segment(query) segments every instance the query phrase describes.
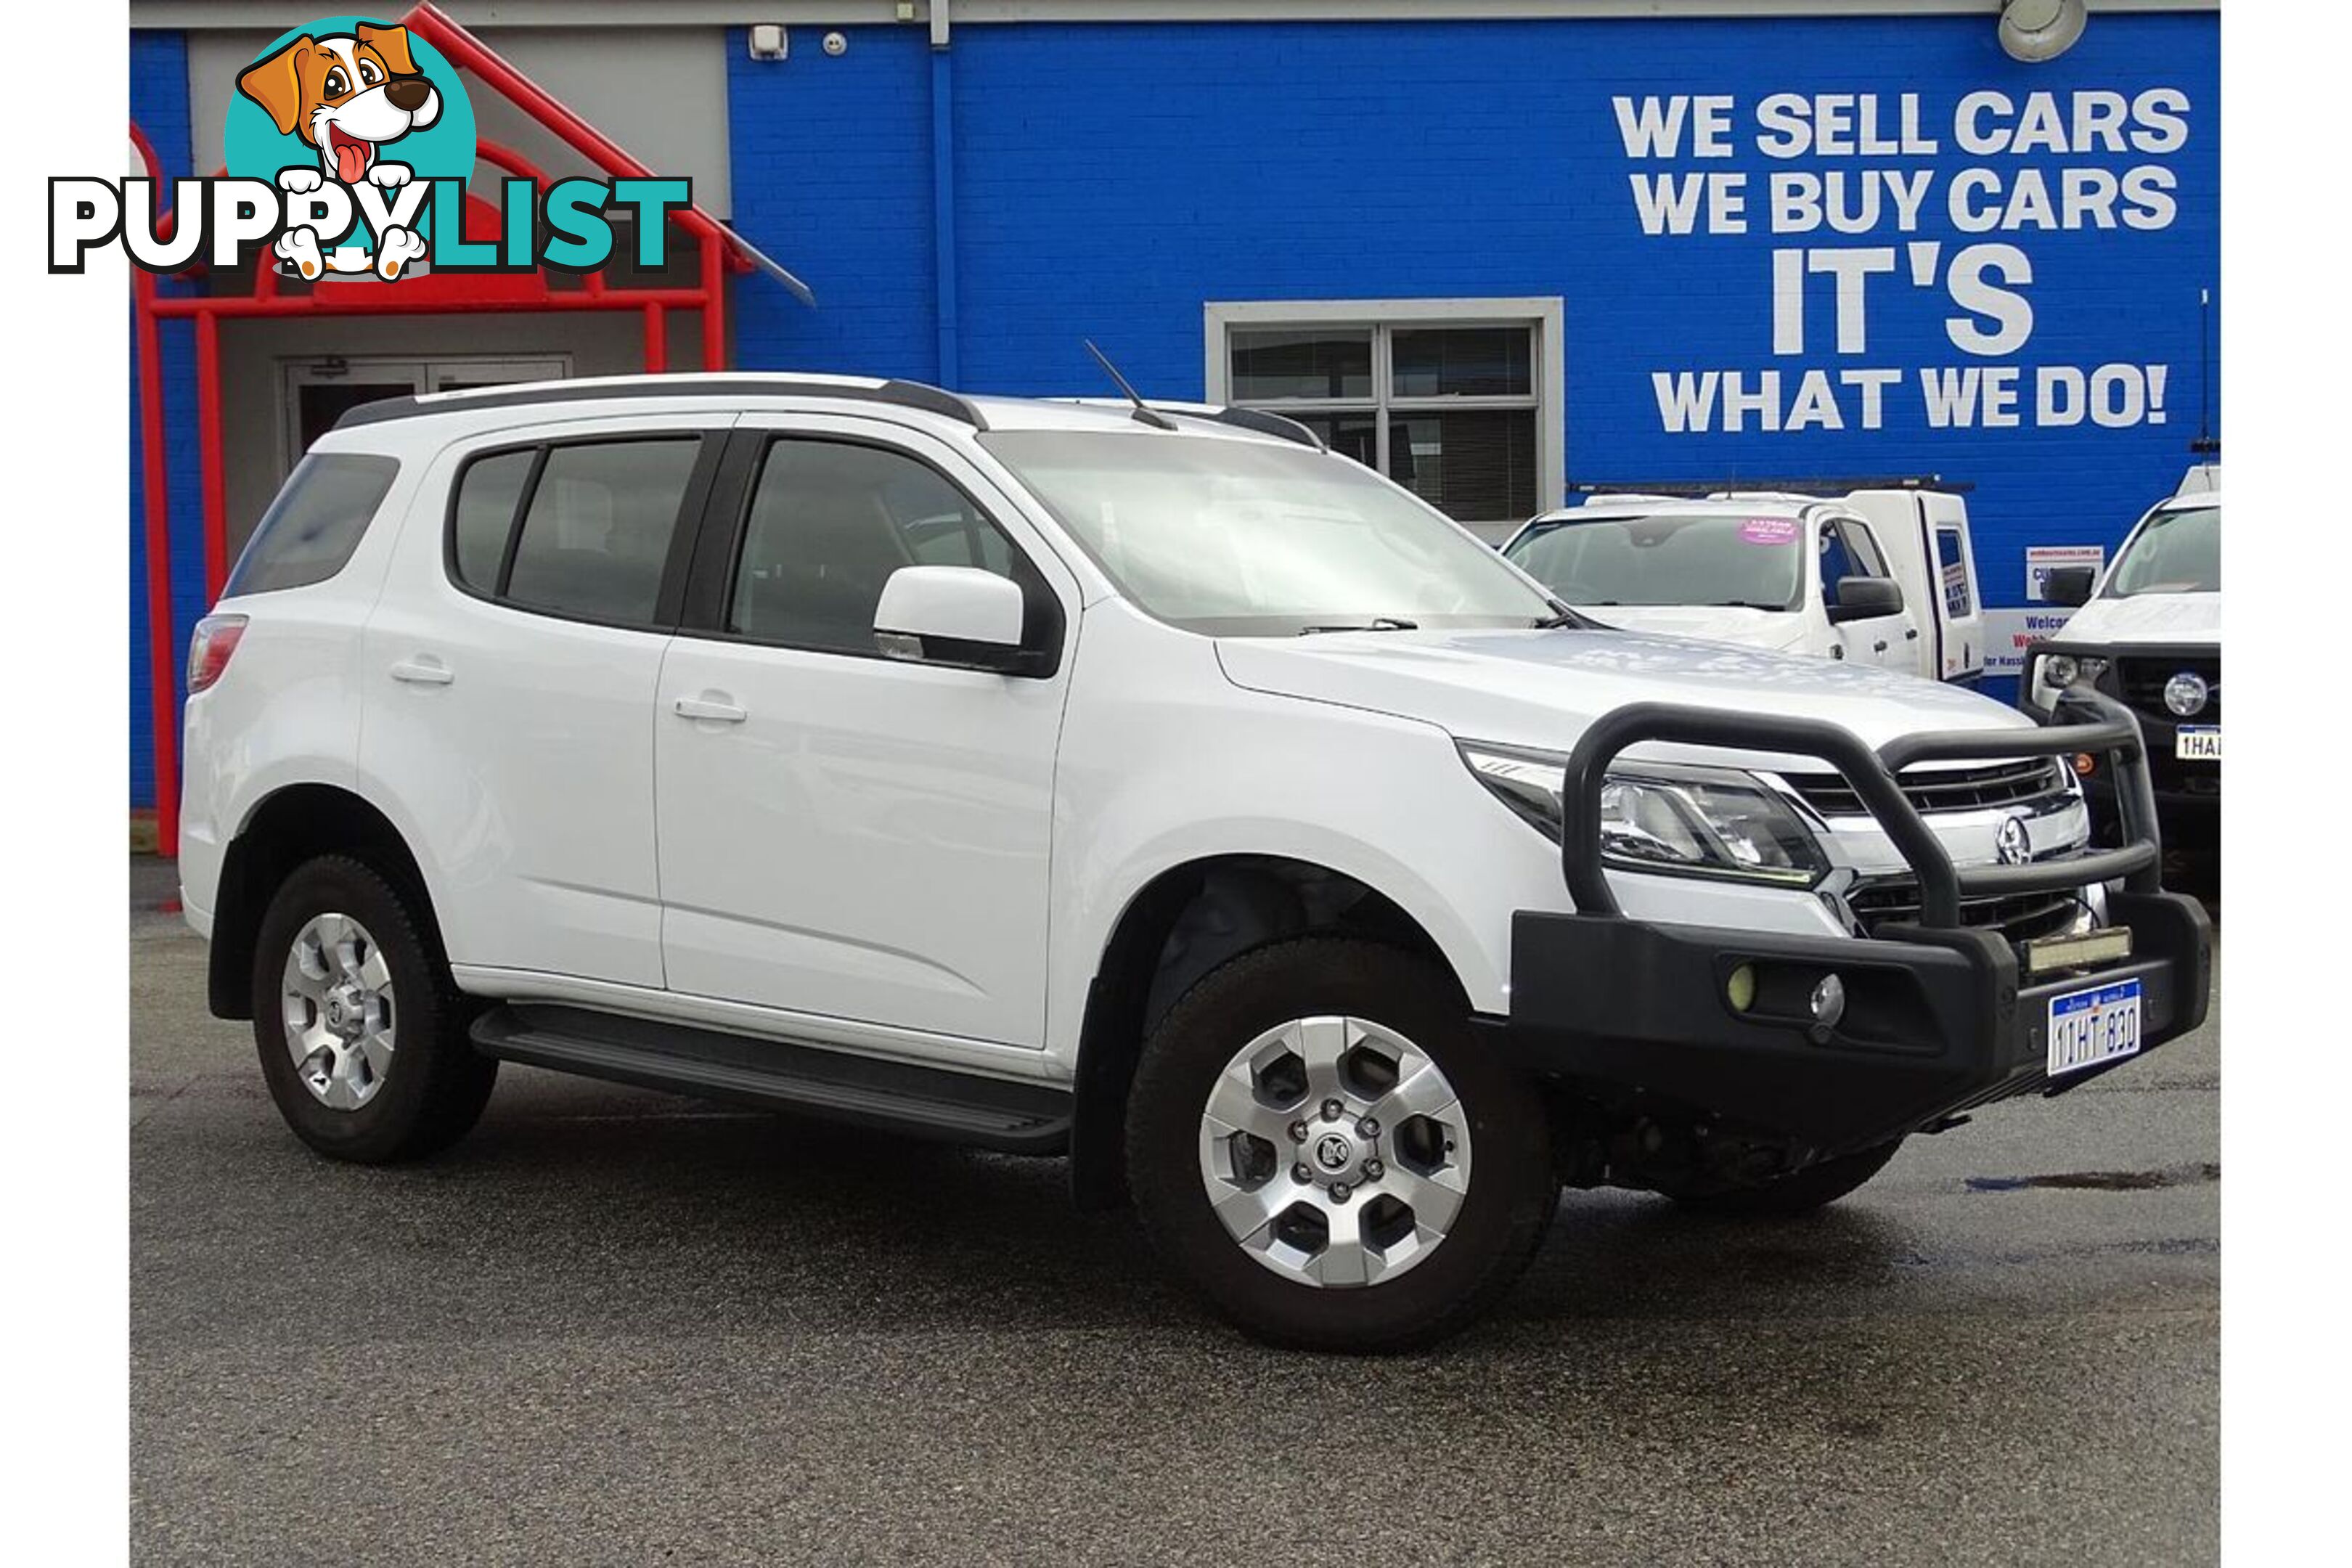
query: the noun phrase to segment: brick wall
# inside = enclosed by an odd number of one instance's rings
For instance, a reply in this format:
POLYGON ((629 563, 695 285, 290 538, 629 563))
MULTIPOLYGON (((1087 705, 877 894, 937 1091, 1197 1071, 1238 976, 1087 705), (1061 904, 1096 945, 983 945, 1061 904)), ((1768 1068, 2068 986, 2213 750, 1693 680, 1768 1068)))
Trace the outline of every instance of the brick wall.
MULTIPOLYGON (((1934 471, 1970 482, 1986 602, 2020 605, 2028 542, 2115 542, 2136 514, 2179 479, 2199 416, 2199 289, 2219 282, 2218 20, 2214 14, 2098 15, 2082 44, 2056 62, 2029 68, 2000 54, 1989 16, 1253 25, 965 26, 953 45, 960 380, 971 391, 1104 393, 1078 342, 1094 336, 1148 392, 1185 397, 1202 393, 1202 302, 1213 300, 1556 295, 1565 299, 1566 443, 1570 478, 1934 471), (1721 91, 1738 98, 1739 144, 1752 142, 1757 100, 1776 91, 1919 93, 1941 147, 1934 156, 1770 159, 1747 144, 1729 159, 1628 160, 1611 102, 1614 96, 1721 91), (1861 235, 1645 237, 1627 187, 1630 173, 1881 168, 1936 174, 1918 228, 1861 235), (1671 434, 1662 428, 1651 372, 1708 369, 1838 371, 1857 366, 1902 370, 1882 429, 1805 430, 1671 434), (2187 93, 2187 143, 2161 156, 2110 152, 1969 155, 1954 146, 1949 115, 1964 92, 2141 91, 2158 86, 2187 93), (2112 172, 2146 163, 2171 170, 2179 212, 2168 227, 1962 233, 1947 215, 1945 184, 1962 169, 2112 172), (2034 331, 2016 352, 1974 359, 1949 342, 1945 320, 1960 315, 1937 277, 1914 287, 1907 275, 1911 241, 1936 241, 1944 258, 1974 241, 2013 242, 2031 260, 2034 331), (1811 340, 1800 356, 1772 353, 1772 250, 1789 246, 1895 247, 1898 274, 1871 280, 1867 350, 1844 356, 1830 342, 1832 279, 1807 284, 1811 340), (2037 428, 2031 415, 2036 366, 2167 365, 2165 422, 2037 428), (2016 428, 1931 429, 1918 408, 1922 366, 2023 365, 2025 416, 2016 428)), ((737 221, 818 290, 813 313, 756 279, 738 287, 738 355, 742 365, 926 375, 935 374, 929 49, 921 28, 850 28, 845 55, 825 57, 814 28, 796 28, 788 62, 752 63, 731 35, 730 80, 737 221)))

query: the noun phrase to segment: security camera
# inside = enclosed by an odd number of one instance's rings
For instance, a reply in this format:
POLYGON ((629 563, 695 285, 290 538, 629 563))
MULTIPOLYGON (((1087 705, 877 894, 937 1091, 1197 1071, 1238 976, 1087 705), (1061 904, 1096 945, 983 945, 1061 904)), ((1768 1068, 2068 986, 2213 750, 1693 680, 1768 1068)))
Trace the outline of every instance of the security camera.
POLYGON ((2013 58, 2032 64, 2053 59, 2074 46, 2083 35, 2087 22, 2086 0, 2001 0, 1998 29, 2000 47, 2013 58))

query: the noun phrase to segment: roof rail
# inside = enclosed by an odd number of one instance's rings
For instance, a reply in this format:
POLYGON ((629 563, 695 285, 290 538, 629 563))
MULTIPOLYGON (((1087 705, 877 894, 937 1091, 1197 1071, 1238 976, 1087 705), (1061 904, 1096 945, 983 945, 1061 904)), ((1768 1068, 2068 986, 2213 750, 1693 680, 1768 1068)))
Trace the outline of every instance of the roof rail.
POLYGON ((1776 492, 1820 495, 1843 494, 1852 490, 1879 489, 1926 490, 1958 494, 1973 490, 1972 481, 1948 481, 1938 475, 1907 475, 1802 478, 1743 478, 1695 480, 1638 480, 1570 481, 1566 488, 1571 494, 1627 491, 1677 497, 1702 498, 1722 493, 1776 492))
POLYGON ((1229 405, 1218 408, 1203 416, 1223 424, 1275 437, 1311 447, 1318 452, 1328 450, 1327 445, 1310 427, 1297 420, 1261 409, 1229 405))
POLYGON ((955 418, 982 432, 990 428, 986 419, 970 400, 929 384, 899 380, 871 384, 717 374, 593 379, 574 384, 535 384, 528 389, 470 391, 453 397, 444 395, 396 396, 354 405, 341 416, 333 428, 340 429, 443 413, 525 406, 544 404, 667 397, 824 397, 888 404, 955 418))

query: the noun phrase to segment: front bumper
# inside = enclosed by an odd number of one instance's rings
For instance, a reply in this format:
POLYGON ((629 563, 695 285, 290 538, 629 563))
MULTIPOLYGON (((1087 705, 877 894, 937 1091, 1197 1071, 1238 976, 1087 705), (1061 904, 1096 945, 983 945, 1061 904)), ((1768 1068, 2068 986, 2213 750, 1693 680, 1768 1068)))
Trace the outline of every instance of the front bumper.
POLYGON ((1521 911, 1514 917, 1510 1016, 1488 1024, 1515 1058, 1605 1101, 1631 1101, 1802 1146, 1810 1161, 1873 1146, 1979 1104, 2036 1089, 2062 1093, 2120 1062, 2047 1078, 2048 1004, 2054 996, 2128 978, 2141 982, 2142 1054, 2200 1025, 2210 991, 2211 929, 2200 904, 2158 888, 2160 853, 2141 731, 2129 710, 2107 696, 2075 690, 2059 704, 2069 721, 2039 729, 1906 737, 1874 752, 1847 731, 1817 722, 1659 705, 1628 708, 1594 724, 1570 756, 1563 786, 1562 866, 1578 913, 1521 911), (1601 871, 1599 790, 1608 764, 1624 748, 1648 739, 1819 756, 1838 768, 1901 852, 1922 889, 1918 921, 1883 926, 1875 938, 1802 936, 1626 919, 1601 871), (2087 752, 2100 757, 2117 784, 2121 847, 2051 861, 1959 868, 1902 791, 1896 776, 1914 761, 2087 752), (2017 951, 1997 932, 1962 924, 1963 899, 2108 883, 2107 921, 2132 931, 2131 958, 2025 984, 2017 951), (1806 1002, 1827 974, 1837 974, 1848 1000, 1833 1027, 1816 1025, 1806 1002), (1756 973, 1755 996, 1743 1012, 1729 1002, 1730 975, 1744 963, 1756 973))
POLYGON ((1991 931, 1899 927, 1897 940, 1814 938, 1643 922, 1614 916, 1522 911, 1514 918, 1510 1016, 1490 1026, 1509 1054, 1537 1072, 1614 1097, 1630 1096, 1807 1147, 1820 1158, 1882 1143, 1946 1116, 2024 1092, 2061 1093, 2132 1058, 2047 1079, 2047 1003, 2055 995, 2130 977, 2142 982, 2142 1055, 2202 1023, 2210 989, 2210 925, 2198 902, 2179 894, 2116 892, 2109 896, 2109 921, 2134 932, 2134 957, 2123 963, 2026 985, 2011 945, 1991 931), (1817 1041, 1801 1005, 1822 976, 1834 972, 1844 984, 1849 1005, 1838 1027, 1817 1041), (1726 997, 1732 970, 1745 963, 1759 974, 1759 1004, 1739 1014, 1726 997), (1769 1008, 1773 997, 1793 998, 1794 1006, 1769 1008))
MULTIPOLYGON (((2221 763, 2179 759, 2176 742, 2179 729, 2219 726, 2219 706, 2187 719, 2173 715, 2149 700, 2144 686, 2131 710, 2142 728, 2149 784, 2164 836, 2175 848, 2210 848, 2218 845, 2221 801, 2221 763)), ((2122 677, 2126 663, 2142 667, 2175 665, 2211 672, 2218 691, 2218 650, 2210 645, 2102 644, 2058 639, 2029 644, 2019 682, 2018 706, 2030 715, 2042 717, 2032 704, 2035 667, 2042 658, 2058 653, 2108 661, 2095 686, 2101 694, 2131 702, 2122 677)), ((2104 766, 2082 781, 2100 842, 2116 842, 2120 818, 2116 776, 2104 766)))

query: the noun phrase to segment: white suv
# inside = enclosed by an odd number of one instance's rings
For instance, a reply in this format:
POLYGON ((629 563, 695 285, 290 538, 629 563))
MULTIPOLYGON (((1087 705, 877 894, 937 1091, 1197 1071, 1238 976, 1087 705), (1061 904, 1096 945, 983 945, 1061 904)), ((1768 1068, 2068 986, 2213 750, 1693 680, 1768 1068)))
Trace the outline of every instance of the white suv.
POLYGON ((2142 816, 2120 848, 2093 852, 2067 757, 2091 751, 2144 782, 2137 726, 2099 693, 2069 693, 2061 726, 1891 673, 1591 627, 1462 528, 1287 421, 1245 411, 969 399, 901 382, 675 375, 430 395, 354 409, 292 475, 191 648, 182 873, 187 918, 210 938, 213 1010, 252 1020, 270 1091, 296 1133, 326 1154, 377 1162, 434 1151, 471 1126, 504 1059, 999 1148, 1069 1156, 1080 1202, 1133 1200, 1181 1272, 1242 1327, 1284 1343, 1372 1350, 1428 1342, 1492 1302, 1533 1254, 1562 1184, 1636 1186, 1732 1212, 1793 1212, 1865 1181, 1906 1137, 2005 1094, 2065 1089, 2195 1026, 2206 1008, 2209 933, 2197 905, 2158 890, 2154 831, 2142 816))

